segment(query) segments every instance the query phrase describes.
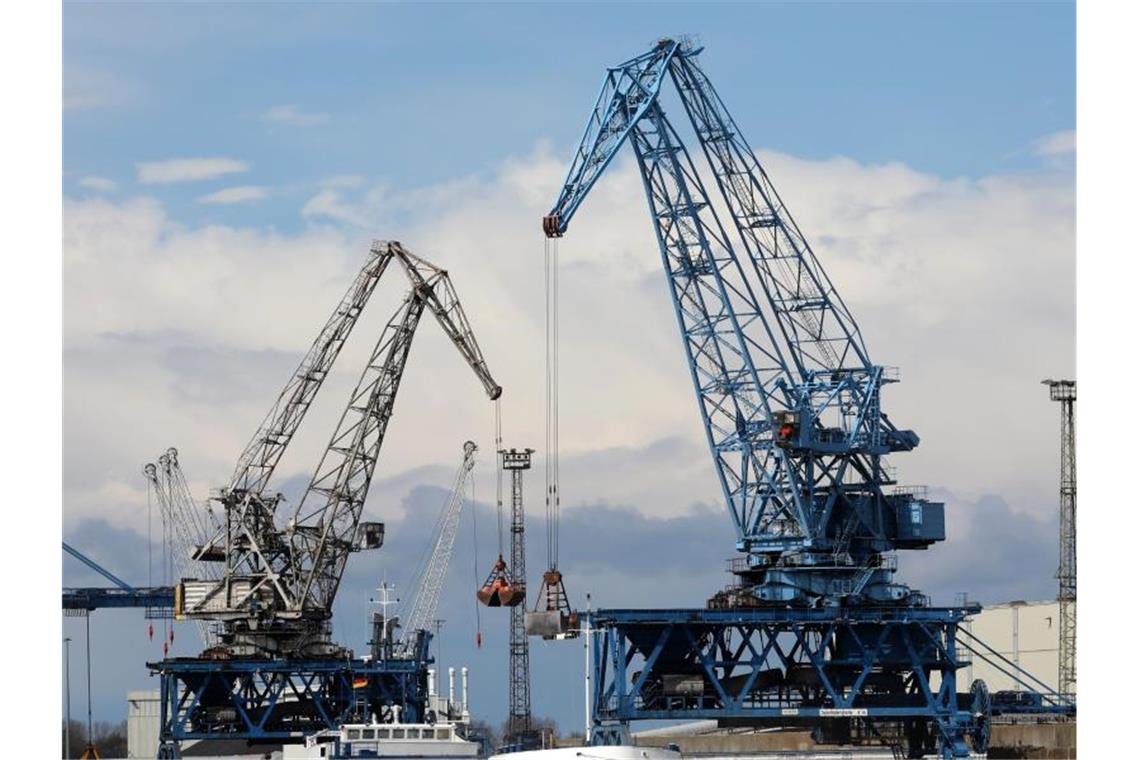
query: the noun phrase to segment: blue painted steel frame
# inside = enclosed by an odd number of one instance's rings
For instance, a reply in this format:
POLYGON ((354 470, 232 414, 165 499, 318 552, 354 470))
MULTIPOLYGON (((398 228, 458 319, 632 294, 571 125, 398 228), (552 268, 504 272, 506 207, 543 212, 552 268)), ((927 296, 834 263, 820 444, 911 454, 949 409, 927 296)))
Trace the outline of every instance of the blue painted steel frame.
POLYGON ((733 609, 602 610, 591 614, 593 672, 593 737, 599 743, 622 742, 630 721, 714 719, 751 725, 810 725, 844 741, 879 741, 882 736, 908 734, 913 742, 926 742, 944 757, 968 756, 966 738, 976 727, 975 717, 957 690, 957 671, 966 664, 957 645, 958 624, 981 609, 976 606, 940 608, 902 606, 804 609, 759 608, 733 609))
POLYGON ((66 610, 84 610, 91 611, 102 608, 145 608, 149 610, 162 611, 173 609, 174 591, 172 587, 148 587, 134 588, 66 542, 62 542, 63 550, 115 584, 115 588, 90 587, 80 588, 64 588, 62 594, 62 608, 66 610))
POLYGON ((191 739, 291 740, 316 731, 334 729, 353 718, 367 719, 395 705, 400 708, 400 720, 414 722, 426 718, 428 658, 368 660, 354 659, 278 660, 212 660, 204 658, 168 659, 147 666, 160 677, 161 714, 160 757, 179 757, 179 742, 191 739))
POLYGON ((62 609, 91 610, 106 608, 140 608, 173 610, 174 592, 173 587, 145 587, 126 590, 114 588, 64 588, 62 594, 62 609))
POLYGON ((945 538, 943 508, 915 490, 897 488, 883 457, 916 448, 919 435, 897 427, 881 409, 880 391, 898 378, 870 359, 857 324, 697 60, 700 49, 683 40, 661 39, 649 52, 609 68, 558 198, 542 225, 547 237, 560 237, 595 183, 627 141, 635 153, 714 465, 737 536, 739 585, 711 598, 709 610, 607 610, 593 614, 593 737, 603 743, 624 738, 629 720, 710 718, 764 725, 812 724, 826 737, 850 741, 905 741, 914 753, 936 750, 945 757, 967 756, 966 737, 984 746, 992 702, 983 682, 958 695, 959 623, 978 607, 930 608, 926 598, 893 579, 896 549, 923 549, 945 538), (660 95, 666 77, 672 81, 710 170, 702 174, 661 106, 660 95), (712 198, 702 177, 711 176, 721 199, 712 198), (730 224, 722 225, 717 208, 727 209, 730 224))
POLYGON ((65 542, 61 542, 63 550, 115 584, 117 587, 125 591, 131 591, 132 587, 91 559, 78 550, 72 547, 65 542))
POLYGON ((542 226, 549 237, 561 236, 593 186, 627 141, 636 155, 711 454, 737 538, 737 549, 749 555, 738 571, 744 582, 735 595, 765 602, 811 604, 820 599, 872 604, 921 602, 919 595, 895 581, 880 555, 898 549, 917 549, 943 539, 941 506, 907 491, 887 492, 894 483, 883 457, 917 447, 918 435, 896 427, 880 409, 880 388, 896 379, 870 360, 857 324, 711 84, 697 64, 700 49, 680 40, 662 39, 646 53, 608 69, 560 194, 542 226), (671 79, 711 171, 702 174, 661 105, 662 84, 671 79), (716 202, 701 176, 711 176, 723 203, 716 202), (717 209, 726 207, 730 224, 723 224, 717 209))

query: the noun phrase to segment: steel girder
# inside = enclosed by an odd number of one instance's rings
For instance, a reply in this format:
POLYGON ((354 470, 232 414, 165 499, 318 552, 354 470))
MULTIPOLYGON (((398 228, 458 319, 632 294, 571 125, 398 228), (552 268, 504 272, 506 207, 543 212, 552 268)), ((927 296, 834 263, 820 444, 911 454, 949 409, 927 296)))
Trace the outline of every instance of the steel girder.
POLYGON ((957 695, 957 670, 965 665, 957 645, 958 624, 979 607, 895 608, 603 610, 591 615, 593 671, 593 735, 598 743, 622 742, 628 734, 628 721, 713 719, 750 726, 803 726, 813 728, 818 739, 839 743, 906 742, 916 754, 924 748, 948 757, 966 757, 969 751, 967 736, 981 736, 982 717, 972 714, 966 695, 957 695))
POLYGON ((284 660, 211 660, 202 658, 172 659, 147 665, 159 675, 161 711, 160 757, 178 757, 178 743, 192 739, 289 740, 321 730, 334 730, 353 719, 366 720, 398 707, 400 720, 414 722, 426 719, 428 657, 371 661, 356 659, 284 660))
POLYGON ((662 39, 650 51, 609 69, 557 201, 542 223, 548 237, 561 237, 592 187, 627 141, 636 155, 702 419, 724 499, 737 534, 737 549, 748 556, 739 573, 760 602, 812 604, 819 600, 874 604, 920 601, 881 564, 880 554, 898 549, 921 548, 943 539, 941 506, 904 491, 887 493, 894 480, 882 457, 917 447, 918 435, 896 427, 881 410, 880 389, 897 378, 870 360, 857 324, 698 63, 700 49, 683 40, 662 39), (708 166, 699 168, 663 109, 662 85, 672 81, 708 166))
POLYGON ((62 609, 67 610, 85 610, 89 611, 106 608, 144 608, 156 610, 172 610, 174 601, 174 591, 172 587, 144 587, 127 590, 112 588, 64 588, 62 592, 62 609))
POLYGON ((477 376, 491 400, 498 398, 502 390, 493 380, 447 272, 412 254, 396 241, 376 241, 369 258, 243 454, 229 488, 220 497, 225 509, 225 524, 194 554, 196 560, 225 563, 219 578, 183 579, 178 612, 192 618, 223 621, 221 644, 235 657, 262 655, 312 657, 344 654, 328 637, 332 606, 349 554, 382 545, 383 523, 361 523, 363 506, 383 441, 416 327, 425 311, 430 311, 477 376), (302 499, 282 526, 276 515, 282 496, 264 490, 276 464, 294 434, 390 260, 398 260, 412 286, 406 300, 385 327, 302 499))

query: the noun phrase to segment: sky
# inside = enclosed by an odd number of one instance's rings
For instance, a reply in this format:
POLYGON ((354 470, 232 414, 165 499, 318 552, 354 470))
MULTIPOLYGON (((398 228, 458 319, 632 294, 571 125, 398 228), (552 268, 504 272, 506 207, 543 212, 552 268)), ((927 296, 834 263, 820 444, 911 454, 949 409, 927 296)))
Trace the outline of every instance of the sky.
MULTIPOLYGON (((394 239, 449 269, 503 396, 505 444, 538 447, 544 439, 542 246, 539 219, 552 204, 606 66, 634 56, 663 34, 695 34, 704 66, 854 314, 876 362, 902 368, 885 401, 895 424, 919 431, 921 447, 893 460, 904 482, 927 485, 947 504, 949 541, 900 558, 900 578, 948 603, 959 590, 985 602, 1054 595, 1059 413, 1038 381, 1074 372, 1074 10, 1071 4, 941 4, 573 5, 68 4, 64 13, 64 538, 129 581, 147 582, 148 502, 140 467, 174 444, 199 499, 226 480, 241 449, 377 238, 394 239)), ((697 606, 723 583, 733 538, 703 440, 636 168, 629 154, 619 157, 582 207, 562 245, 562 566, 571 595, 604 606, 697 606)), ((362 648, 369 591, 383 576, 401 583, 421 552, 467 438, 483 448, 474 493, 444 597, 444 660, 471 666, 475 713, 498 724, 506 713, 505 619, 483 610, 484 646, 475 650, 473 592, 494 553, 492 406, 444 336, 427 322, 420 329, 366 511, 390 526, 384 550, 351 561, 337 609, 337 636, 362 648)), ((370 346, 402 292, 398 278, 386 277, 279 471, 284 484, 305 483, 370 346)), ((136 612, 98 612, 91 622, 96 720, 122 718, 127 689, 152 687, 138 652, 160 655, 136 612)), ((575 727, 582 717, 579 662, 552 644, 534 644, 535 711, 575 727)), ((544 564, 541 462, 528 481, 532 571, 544 564)), ((99 584, 98 578, 67 558, 65 584, 99 584)), ((178 627, 175 652, 195 654, 194 628, 178 627)), ((82 620, 64 619, 64 633, 82 641, 82 620)))

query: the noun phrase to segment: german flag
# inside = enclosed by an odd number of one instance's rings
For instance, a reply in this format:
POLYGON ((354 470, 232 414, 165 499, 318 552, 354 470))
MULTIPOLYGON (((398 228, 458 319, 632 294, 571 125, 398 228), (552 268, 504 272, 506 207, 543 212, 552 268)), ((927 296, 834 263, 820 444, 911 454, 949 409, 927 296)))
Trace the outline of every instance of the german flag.
POLYGON ((353 689, 367 688, 369 683, 367 676, 354 676, 352 681, 352 685, 353 689))

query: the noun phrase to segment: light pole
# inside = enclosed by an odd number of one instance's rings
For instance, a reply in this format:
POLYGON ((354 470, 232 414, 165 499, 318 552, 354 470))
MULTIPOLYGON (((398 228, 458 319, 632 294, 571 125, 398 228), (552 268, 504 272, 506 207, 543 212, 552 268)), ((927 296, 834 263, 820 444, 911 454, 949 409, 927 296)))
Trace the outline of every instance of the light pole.
POLYGON ((87 750, 93 749, 92 720, 91 685, 90 625, 90 611, 88 610, 85 616, 86 624, 86 658, 87 680, 87 715, 88 719, 87 734, 87 750))
POLYGON ((591 672, 592 668, 591 653, 591 635, 590 618, 591 596, 588 592, 586 598, 586 614, 583 626, 583 634, 585 654, 585 710, 584 733, 584 745, 590 745, 592 724, 591 717, 591 672))
POLYGON ((64 739, 64 758, 70 758, 70 731, 71 715, 70 684, 70 644, 72 640, 69 636, 63 639, 65 648, 65 681, 66 703, 64 739))

